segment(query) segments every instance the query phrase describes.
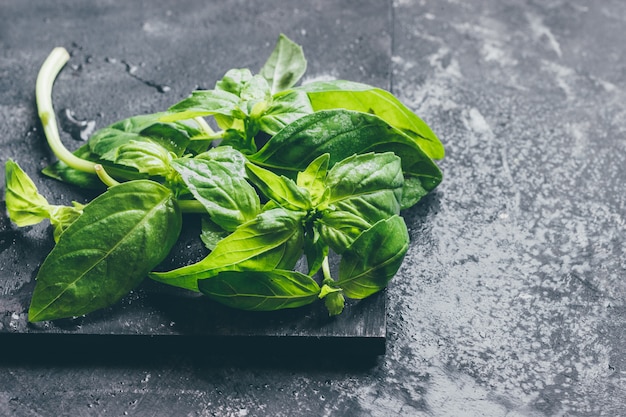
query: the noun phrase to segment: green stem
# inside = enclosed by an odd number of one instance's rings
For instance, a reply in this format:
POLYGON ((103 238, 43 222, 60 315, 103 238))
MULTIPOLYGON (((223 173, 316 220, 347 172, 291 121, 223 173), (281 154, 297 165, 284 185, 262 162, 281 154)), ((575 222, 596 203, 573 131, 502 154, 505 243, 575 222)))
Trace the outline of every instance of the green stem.
POLYGON ((334 281, 331 275, 329 263, 328 256, 325 256, 322 262, 322 270, 324 278, 323 282, 326 283, 330 281, 330 282, 334 282, 334 281))
POLYGON ((206 209, 199 201, 195 200, 176 200, 182 212, 187 213, 199 213, 201 214, 206 213, 206 209))
POLYGON ((95 173, 95 164, 77 157, 70 152, 62 143, 60 137, 55 114, 52 104, 52 89, 55 79, 63 67, 69 60, 69 54, 63 47, 58 47, 53 49, 50 54, 44 62, 38 74, 36 85, 36 99, 39 117, 43 126, 44 132, 50 147, 58 159, 62 161, 72 168, 81 171, 89 173, 95 173))
POLYGON ((94 168, 97 175, 102 182, 109 187, 111 187, 119 184, 119 182, 112 178, 107 172, 101 164, 95 164, 94 168))

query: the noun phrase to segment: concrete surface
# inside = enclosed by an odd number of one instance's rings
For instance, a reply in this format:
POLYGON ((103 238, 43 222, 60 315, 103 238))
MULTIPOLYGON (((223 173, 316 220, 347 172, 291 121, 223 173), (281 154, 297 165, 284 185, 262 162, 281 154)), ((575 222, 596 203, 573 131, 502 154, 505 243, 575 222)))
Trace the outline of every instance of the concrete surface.
MULTIPOLYGON (((49 160, 35 117, 33 88, 38 66, 53 46, 64 45, 73 51, 73 66, 61 75, 53 97, 58 109, 70 109, 78 120, 94 121, 97 128, 131 114, 158 110, 187 95, 192 88, 210 86, 230 66, 259 68, 278 33, 283 32, 304 46, 309 62, 308 78, 345 78, 389 88, 429 123, 445 144, 448 153, 441 165, 446 178, 437 191, 405 214, 413 243, 405 262, 389 289, 387 353, 373 365, 360 367, 332 360, 332 351, 302 352, 301 364, 281 363, 281 358, 205 357, 201 349, 158 357, 147 355, 137 360, 90 358, 60 361, 47 356, 43 345, 39 357, 16 359, 1 347, 0 414, 12 416, 82 415, 287 416, 498 416, 506 417, 626 416, 626 225, 626 55, 623 43, 626 3, 616 0, 598 2, 497 0, 295 1, 144 2, 98 1, 21 2, 9 0, 0 5, 0 106, 1 162, 28 153, 43 167, 49 160)), ((34 228, 17 236, 3 218, 1 249, 40 253, 49 247, 46 228, 34 228)), ((32 279, 32 272, 23 272, 20 286, 32 279)), ((38 183, 46 194, 47 181, 39 176, 38 183)), ((58 200, 77 197, 70 191, 58 200)))

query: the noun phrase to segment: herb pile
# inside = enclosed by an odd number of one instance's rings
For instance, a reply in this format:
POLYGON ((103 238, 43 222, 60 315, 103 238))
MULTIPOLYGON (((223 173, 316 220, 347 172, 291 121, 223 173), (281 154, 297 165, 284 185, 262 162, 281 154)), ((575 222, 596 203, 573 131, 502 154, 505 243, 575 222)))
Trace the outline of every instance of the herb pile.
POLYGON ((39 269, 29 311, 29 320, 34 322, 82 315, 115 303, 148 277, 161 283, 200 292, 213 300, 235 308, 264 311, 298 307, 323 299, 330 315, 341 314, 346 298, 362 299, 384 288, 399 268, 409 245, 409 235, 399 210, 411 207, 438 185, 443 176, 433 160, 444 157, 443 146, 427 125, 389 92, 367 85, 346 81, 321 81, 295 87, 307 68, 302 49, 282 34, 268 60, 255 76, 249 69, 231 69, 211 90, 194 91, 191 96, 160 113, 131 117, 95 132, 87 143, 72 153, 62 146, 51 102, 52 83, 70 57, 62 47, 54 50, 40 69, 36 91, 39 114, 49 145, 59 160, 42 171, 50 177, 81 187, 102 189, 102 193, 86 205, 56 206, 40 195, 31 179, 10 159, 6 164, 6 206, 11 220, 19 226, 28 226, 50 219, 56 244, 39 269), (152 272, 168 254, 181 233, 182 213, 202 213, 201 240, 211 252, 200 262, 166 272, 152 272), (330 271, 328 256, 333 253, 340 257, 338 271, 330 271), (293 269, 302 257, 306 257, 307 273, 293 269))

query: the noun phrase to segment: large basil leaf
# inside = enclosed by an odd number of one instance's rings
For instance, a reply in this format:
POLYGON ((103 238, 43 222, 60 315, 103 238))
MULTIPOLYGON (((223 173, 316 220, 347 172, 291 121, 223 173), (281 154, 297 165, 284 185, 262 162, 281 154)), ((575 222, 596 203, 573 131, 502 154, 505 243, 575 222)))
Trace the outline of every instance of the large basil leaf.
POLYGON ((40 268, 29 311, 29 320, 33 322, 81 315, 113 304, 139 284, 151 269, 163 260, 178 237, 181 227, 181 215, 170 191, 156 182, 139 179, 114 186, 85 206, 83 214, 61 235, 58 243, 48 256, 40 268))
POLYGON ((247 162, 246 167, 247 177, 258 187, 263 194, 281 206, 293 210, 308 210, 312 207, 309 192, 305 189, 300 187, 292 180, 283 176, 279 176, 268 170, 262 168, 247 162))
POLYGON ((304 74, 306 70, 307 63, 303 53, 302 47, 298 45, 281 33, 274 49, 266 62, 260 70, 260 74, 270 83, 272 94, 285 90, 295 85, 304 74))
POLYGON ((214 277, 218 273, 224 271, 292 269, 302 254, 302 250, 304 235, 301 223, 305 213, 289 211, 281 208, 274 208, 260 213, 256 218, 240 226, 231 234, 220 241, 209 255, 197 263, 167 272, 150 273, 150 277, 154 280, 170 285, 188 289, 198 292, 198 280, 214 277))
POLYGON ((200 280, 198 285, 201 292, 214 300, 230 307, 246 310, 257 311, 272 311, 282 309, 301 307, 317 300, 320 289, 319 285, 310 277, 297 271, 281 270, 273 270, 269 271, 228 271, 222 272, 211 278, 200 280))
POLYGON ((330 153, 330 166, 356 153, 379 152, 391 151, 401 157, 404 174, 418 180, 422 188, 427 192, 435 188, 441 181, 441 172, 437 166, 409 136, 394 128, 377 116, 360 112, 345 110, 325 110, 302 117, 286 127, 273 137, 257 153, 250 155, 249 159, 259 165, 294 176, 297 171, 301 171, 317 157, 325 153, 330 153))
POLYGON ((386 153, 370 153, 351 156, 335 164, 328 174, 326 184, 330 191, 329 205, 339 210, 352 213, 366 220, 371 224, 399 213, 404 179, 403 177, 400 158, 390 151, 386 153))
POLYGON ((382 220, 360 235, 343 254, 339 267, 339 278, 336 283, 348 298, 361 299, 371 295, 385 288, 390 280, 398 270, 409 246, 409 238, 407 229, 403 219, 399 215, 386 220, 382 220))
POLYGON ((242 176, 236 175, 226 166, 215 160, 182 158, 171 161, 171 165, 180 175, 189 190, 193 195, 206 209, 212 220, 228 231, 232 231, 238 226, 255 217, 260 212, 260 202, 255 190, 242 176))
POLYGON ((439 159, 444 157, 444 149, 442 144, 426 123, 397 99, 394 95, 387 91, 364 84, 342 80, 313 82, 298 88, 307 92, 314 111, 342 108, 374 114, 393 126, 408 134, 430 158, 439 159))
POLYGON ((113 160, 116 164, 127 166, 134 168, 139 172, 147 174, 151 176, 166 176, 171 170, 170 166, 171 158, 170 152, 162 146, 156 143, 149 141, 141 141, 132 140, 121 145, 116 149, 115 156, 113 160))

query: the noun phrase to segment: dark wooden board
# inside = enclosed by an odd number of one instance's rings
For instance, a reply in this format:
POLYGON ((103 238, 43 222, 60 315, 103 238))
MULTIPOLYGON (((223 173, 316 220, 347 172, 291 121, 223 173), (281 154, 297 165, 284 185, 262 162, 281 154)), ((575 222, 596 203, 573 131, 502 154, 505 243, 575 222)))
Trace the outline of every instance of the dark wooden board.
MULTIPOLYGON (((19 162, 53 204, 68 204, 73 200, 86 202, 93 196, 42 176, 39 171, 53 160, 38 122, 34 99, 35 78, 40 65, 54 46, 65 46, 73 56, 56 81, 52 98, 60 121, 62 139, 71 150, 83 144, 76 138, 77 127, 67 115, 92 123, 98 129, 124 117, 164 110, 197 88, 209 88, 231 67, 249 67, 255 72, 261 67, 281 31, 303 46, 309 63, 307 78, 342 78, 390 88, 391 47, 388 4, 373 2, 328 2, 317 10, 318 18, 301 20, 297 7, 308 8, 309 1, 295 1, 286 10, 283 2, 273 1, 261 5, 251 1, 234 8, 231 2, 180 2, 180 9, 172 11, 170 2, 153 1, 150 8, 135 7, 120 1, 107 6, 57 8, 41 1, 39 6, 14 2, 3 8, 7 15, 20 16, 20 27, 30 29, 25 37, 15 25, 6 26, 0 33, 5 57, 0 63, 0 167, 10 158, 19 162), (42 16, 30 12, 44 6, 42 16), (273 29, 267 22, 281 22, 273 29), (235 31, 232 22, 239 22, 235 31)), ((0 204, 0 347, 19 351, 32 346, 91 347, 110 346, 107 338, 150 347, 177 347, 202 342, 206 349, 230 351, 236 347, 250 352, 264 347, 286 351, 324 345, 338 351, 354 352, 354 348, 377 355, 385 351, 385 294, 360 302, 349 303, 341 317, 329 318, 322 302, 308 308, 272 313, 248 313, 225 308, 197 296, 148 281, 114 307, 72 320, 63 320, 41 324, 28 324, 27 311, 37 269, 53 245, 50 228, 44 224, 22 229, 15 228, 7 217, 3 200, 0 204)), ((199 259, 205 254, 192 223, 187 225, 185 235, 164 266, 180 265, 199 259)), ((3 168, 0 183, 4 184, 3 168)))

